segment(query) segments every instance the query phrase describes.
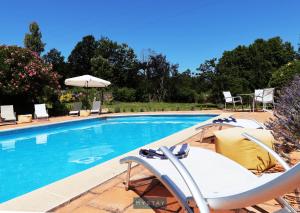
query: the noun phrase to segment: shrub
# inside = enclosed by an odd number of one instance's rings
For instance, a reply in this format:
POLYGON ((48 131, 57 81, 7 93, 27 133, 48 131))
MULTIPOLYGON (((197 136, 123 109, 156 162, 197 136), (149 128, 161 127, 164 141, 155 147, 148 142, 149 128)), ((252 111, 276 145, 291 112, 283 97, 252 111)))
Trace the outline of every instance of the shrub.
POLYGON ((185 102, 188 103, 196 102, 198 98, 198 96, 194 89, 187 88, 180 88, 177 92, 171 95, 171 101, 185 102))
POLYGON ((62 103, 69 103, 75 100, 75 99, 72 94, 73 93, 65 93, 67 94, 63 94, 59 97, 59 101, 62 103))
POLYGON ((114 110, 115 113, 120 113, 121 111, 120 107, 115 107, 114 110))
POLYGON ((267 127, 273 130, 273 135, 279 142, 278 146, 280 151, 289 152, 293 151, 300 148, 299 139, 300 141, 300 76, 296 76, 294 80, 286 87, 281 90, 279 98, 276 104, 275 103, 275 108, 274 113, 275 119, 271 119, 271 121, 267 123, 267 127))
POLYGON ((64 115, 68 114, 68 112, 70 109, 66 103, 62 103, 57 101, 58 102, 54 102, 52 107, 49 111, 50 115, 64 115))
POLYGON ((269 83, 269 86, 273 87, 277 87, 281 88, 282 87, 289 82, 291 82, 295 76, 300 74, 300 60, 296 60, 291 62, 281 67, 273 73, 269 83))
POLYGON ((134 112, 134 109, 132 108, 131 107, 130 112, 134 112))
POLYGON ((60 76, 52 69, 52 65, 46 63, 42 60, 38 54, 28 49, 15 46, 0 46, 0 91, 2 95, 11 96, 16 96, 20 95, 32 100, 39 101, 47 102, 51 98, 52 94, 57 94, 60 87, 58 81, 60 76))
POLYGON ((135 101, 136 98, 135 97, 136 91, 135 90, 131 88, 124 87, 122 88, 118 88, 114 90, 113 95, 114 99, 118 101, 127 102, 131 102, 135 101))

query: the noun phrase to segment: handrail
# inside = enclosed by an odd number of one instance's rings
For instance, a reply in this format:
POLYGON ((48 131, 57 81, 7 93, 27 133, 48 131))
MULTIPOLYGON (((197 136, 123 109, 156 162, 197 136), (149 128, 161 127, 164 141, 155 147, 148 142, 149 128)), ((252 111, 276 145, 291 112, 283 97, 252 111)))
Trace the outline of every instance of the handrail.
POLYGON ((253 136, 248 134, 249 133, 243 133, 242 135, 245 137, 249 140, 260 146, 260 147, 264 149, 272 155, 281 165, 285 170, 289 170, 291 167, 283 160, 284 159, 280 157, 279 154, 278 154, 272 149, 263 143, 258 139, 253 136))
POLYGON ((179 161, 177 157, 175 157, 172 153, 167 147, 164 146, 160 148, 160 149, 170 161, 174 166, 181 176, 186 184, 189 190, 193 196, 198 207, 201 213, 209 213, 210 211, 207 203, 200 190, 195 181, 189 172, 183 164, 183 163, 179 161))

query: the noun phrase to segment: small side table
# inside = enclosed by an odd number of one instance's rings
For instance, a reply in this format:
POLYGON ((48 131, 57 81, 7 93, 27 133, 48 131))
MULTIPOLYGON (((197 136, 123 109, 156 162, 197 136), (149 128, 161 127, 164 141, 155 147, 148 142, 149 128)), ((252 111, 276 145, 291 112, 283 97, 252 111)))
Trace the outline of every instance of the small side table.
POLYGON ((252 112, 250 111, 254 112, 254 93, 250 93, 248 94, 239 94, 237 95, 244 97, 242 96, 246 97, 245 96, 247 97, 248 95, 249 98, 250 112, 252 112))
POLYGON ((27 114, 23 115, 18 115, 18 122, 16 123, 28 123, 32 122, 32 115, 30 114, 27 114))
POLYGON ((88 117, 90 114, 90 110, 80 110, 80 116, 83 117, 88 117))

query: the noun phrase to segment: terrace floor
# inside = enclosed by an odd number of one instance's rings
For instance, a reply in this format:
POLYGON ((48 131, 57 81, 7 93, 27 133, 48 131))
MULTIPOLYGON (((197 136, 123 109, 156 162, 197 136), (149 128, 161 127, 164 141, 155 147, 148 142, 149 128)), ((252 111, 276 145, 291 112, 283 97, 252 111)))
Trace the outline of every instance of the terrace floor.
MULTIPOLYGON (((72 212, 76 213, 87 212, 95 213, 108 212, 122 212, 126 213, 151 212, 183 212, 182 208, 176 200, 158 180, 152 177, 150 173, 146 169, 141 166, 137 166, 132 169, 132 178, 133 186, 129 191, 125 191, 123 180, 124 182, 125 173, 121 174, 106 182, 88 191, 84 194, 61 206, 52 210, 55 212, 72 212), (133 208, 133 199, 139 197, 146 200, 149 198, 165 198, 167 202, 167 205, 160 209, 137 209, 133 208)), ((267 112, 233 112, 235 118, 250 118, 255 119, 261 122, 266 122, 272 115, 267 112)), ((42 124, 70 120, 75 120, 80 119, 77 117, 64 116, 52 118, 48 121, 35 121, 32 123, 26 124, 10 125, 0 126, 0 130, 4 129, 42 124)), ((202 143, 199 143, 199 135, 196 135, 183 142, 189 143, 193 146, 198 146, 209 149, 214 150, 213 140, 209 132, 202 143)), ((260 205, 257 209, 251 208, 243 209, 242 212, 272 212, 278 210, 279 208, 275 201, 270 201, 260 205)), ((291 156, 293 160, 293 163, 300 161, 300 153, 293 153, 291 156)), ((292 194, 286 196, 287 199, 296 206, 294 195, 292 194)), ((215 113, 219 114, 224 112, 219 110, 210 110, 208 111, 201 111, 201 113, 215 113)), ((178 113, 182 114, 187 112, 170 112, 171 114, 178 113)), ((280 167, 275 167, 274 170, 280 170, 280 167)), ((112 115, 121 115, 121 113, 117 114, 109 114, 112 115)))

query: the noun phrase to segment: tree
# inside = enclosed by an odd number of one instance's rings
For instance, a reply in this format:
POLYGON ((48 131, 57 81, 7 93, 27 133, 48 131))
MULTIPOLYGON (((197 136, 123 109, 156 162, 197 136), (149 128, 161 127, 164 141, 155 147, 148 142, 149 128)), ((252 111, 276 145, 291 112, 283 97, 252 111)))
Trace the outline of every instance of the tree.
POLYGON ((230 90, 233 94, 250 92, 258 88, 263 88, 267 86, 272 75, 272 73, 283 65, 293 60, 296 55, 291 44, 288 42, 283 42, 279 37, 275 37, 268 40, 258 39, 252 44, 248 46, 239 46, 231 51, 225 51, 219 61, 216 67, 216 81, 218 87, 218 91, 230 90))
POLYGON ((174 65, 167 61, 166 56, 165 56, 161 54, 156 54, 158 55, 150 55, 146 65, 145 72, 145 74, 143 84, 146 88, 146 89, 148 96, 148 100, 151 101, 155 100, 157 101, 161 101, 165 100, 166 96, 167 96, 169 79, 170 79, 171 73, 177 73, 178 71, 178 65, 176 64, 174 65))
POLYGON ((197 94, 195 89, 195 85, 193 79, 191 71, 189 69, 181 73, 179 72, 174 72, 171 76, 169 80, 168 89, 168 96, 167 100, 173 102, 194 102, 198 101, 197 94))
POLYGON ((294 60, 284 65, 274 72, 273 73, 269 83, 269 86, 274 87, 281 88, 285 86, 290 82, 293 80, 296 75, 300 75, 300 60, 294 60))
POLYGON ((70 77, 70 74, 69 76, 67 65, 64 60, 64 56, 61 55, 61 52, 54 48, 42 57, 46 63, 51 64, 53 68, 60 76, 60 81, 59 81, 61 86, 64 86, 64 80, 68 77, 70 77))
POLYGON ((136 79, 138 71, 138 65, 136 56, 133 49, 126 44, 125 43, 119 44, 103 36, 97 43, 97 48, 96 48, 94 57, 91 60, 92 68, 92 72, 96 75, 111 81, 114 85, 120 87, 125 87, 134 88, 138 85, 136 79))
POLYGON ((43 102, 52 102, 53 98, 57 97, 57 94, 60 87, 58 81, 59 76, 57 72, 53 71, 52 65, 45 63, 44 62, 37 53, 25 48, 14 46, 0 46, 0 91, 1 101, 5 100, 12 104, 15 103, 18 105, 22 104, 22 109, 26 109, 25 104, 28 103, 32 109, 32 103, 43 102))
POLYGON ((44 51, 45 43, 43 43, 41 39, 42 39, 42 35, 40 31, 39 25, 35 22, 33 22, 29 25, 29 29, 30 33, 26 33, 25 35, 24 42, 24 46, 29 49, 33 51, 38 53, 39 55, 44 51))
POLYGON ((95 39, 92 35, 88 35, 88 36, 83 37, 81 41, 77 43, 75 47, 68 58, 68 62, 69 62, 72 75, 75 76, 87 74, 92 74, 91 67, 91 59, 94 57, 96 48, 97 48, 97 43, 95 39))

